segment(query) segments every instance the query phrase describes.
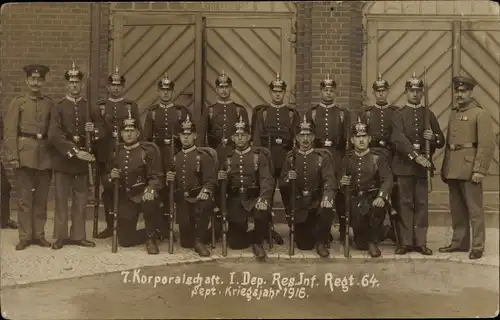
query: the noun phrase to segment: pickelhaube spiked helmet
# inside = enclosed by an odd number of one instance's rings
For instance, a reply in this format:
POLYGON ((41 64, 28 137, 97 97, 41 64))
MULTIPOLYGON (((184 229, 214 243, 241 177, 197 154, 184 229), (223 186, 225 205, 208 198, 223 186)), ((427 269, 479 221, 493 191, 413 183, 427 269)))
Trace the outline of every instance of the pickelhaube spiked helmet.
POLYGON ((382 76, 379 72, 377 80, 374 81, 372 87, 374 91, 381 91, 389 89, 389 84, 386 80, 382 79, 382 76))
POLYGON ((232 85, 232 80, 223 70, 220 75, 216 78, 215 83, 216 86, 219 87, 224 86, 228 86, 232 85))
POLYGON ((196 127, 194 123, 190 120, 190 116, 188 114, 184 122, 182 122, 181 127, 182 131, 181 132, 185 134, 189 134, 194 132, 196 131, 196 127))
POLYGON ((368 135, 368 128, 367 124, 362 121, 360 117, 358 117, 357 122, 357 123, 352 126, 352 132, 353 136, 364 136, 368 135))
POLYGON ((74 62, 73 62, 71 67, 70 70, 66 71, 65 74, 65 78, 67 81, 74 80, 81 80, 83 77, 84 76, 82 71, 77 68, 74 62))
POLYGON ((119 69, 117 66, 115 69, 115 72, 108 77, 108 84, 123 85, 124 85, 125 81, 125 77, 124 76, 120 74, 119 69))
POLYGON ((412 78, 406 81, 405 86, 406 89, 421 89, 425 86, 424 85, 423 81, 417 78, 415 72, 413 72, 413 74, 412 78))
POLYGON ((320 88, 323 88, 321 89, 328 87, 333 88, 335 89, 337 85, 335 81, 334 80, 330 78, 330 74, 326 74, 328 75, 322 80, 320 84, 320 88))
POLYGON ((39 64, 31 64, 23 67, 23 69, 28 77, 39 77, 43 79, 45 79, 46 74, 50 71, 49 67, 39 64))
POLYGON ((271 81, 269 85, 270 89, 271 90, 284 91, 286 90, 287 86, 286 82, 280 78, 280 74, 278 72, 275 80, 271 81))
POLYGON ((456 76, 452 78, 453 86, 455 90, 462 86, 469 90, 472 90, 477 84, 477 83, 473 78, 465 76, 456 76))
POLYGON ((308 121, 306 115, 305 116, 304 114, 303 119, 299 124, 298 129, 298 134, 308 134, 313 133, 313 123, 310 121, 308 121))
POLYGON ((173 90, 175 86, 175 83, 168 77, 167 73, 165 73, 158 83, 158 88, 167 89, 173 90))
POLYGON ((236 133, 249 133, 250 128, 249 127, 245 121, 244 121, 242 116, 240 115, 239 121, 238 121, 235 123, 236 133))

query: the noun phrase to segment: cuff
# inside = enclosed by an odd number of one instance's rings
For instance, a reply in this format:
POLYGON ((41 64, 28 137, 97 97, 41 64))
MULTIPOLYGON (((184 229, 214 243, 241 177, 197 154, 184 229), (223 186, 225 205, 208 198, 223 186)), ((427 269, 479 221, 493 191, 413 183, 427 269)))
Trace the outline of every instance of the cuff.
POLYGON ((95 129, 93 133, 94 133, 94 137, 93 137, 94 139, 92 140, 98 140, 99 138, 99 130, 97 129, 95 129))
POLYGON ((71 159, 73 157, 77 154, 79 150, 75 147, 73 147, 73 148, 69 150, 66 154, 68 157, 69 158, 71 159))
POLYGON ((412 151, 412 152, 408 154, 409 159, 413 161, 415 159, 420 155, 415 151, 412 151))
POLYGON ((380 197, 386 201, 390 200, 389 199, 389 195, 383 191, 380 191, 378 195, 378 197, 380 197))
POLYGON ((211 195, 212 193, 212 191, 211 190, 206 188, 202 188, 201 192, 204 193, 209 194, 207 195, 211 195))

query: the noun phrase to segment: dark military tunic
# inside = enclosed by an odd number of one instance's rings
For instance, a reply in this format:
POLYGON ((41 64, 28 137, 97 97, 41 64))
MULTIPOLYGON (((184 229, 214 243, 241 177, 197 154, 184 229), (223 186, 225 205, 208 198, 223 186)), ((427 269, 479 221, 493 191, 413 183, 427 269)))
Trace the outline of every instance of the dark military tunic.
POLYGON ((267 148, 271 151, 275 178, 279 178, 280 173, 286 154, 293 148, 295 135, 294 130, 300 121, 298 112, 294 109, 285 105, 277 106, 259 106, 259 112, 254 115, 255 119, 255 130, 253 133, 253 146, 263 146, 267 148))
POLYGON ((389 157, 392 157, 391 151, 392 149, 390 138, 392 133, 392 117, 394 112, 399 107, 388 104, 382 105, 375 104, 377 105, 368 106, 362 110, 360 117, 362 122, 368 124, 368 133, 371 137, 370 149, 376 148, 388 153, 389 157))
POLYGON ((391 194, 394 181, 390 164, 390 160, 383 154, 378 154, 373 151, 368 149, 366 153, 358 154, 352 150, 344 161, 348 166, 345 173, 351 177, 351 186, 349 187, 351 199, 351 219, 356 243, 362 246, 369 242, 376 243, 384 239, 379 239, 380 234, 385 215, 384 208, 376 208, 372 206, 372 202, 379 196, 386 201, 386 207, 391 194))
POLYGON ((176 190, 175 195, 175 199, 177 206, 177 211, 176 220, 179 225, 180 230, 181 242, 191 242, 195 239, 202 241, 208 227, 209 220, 213 206, 213 199, 215 191, 215 186, 217 182, 215 163, 209 154, 194 146, 178 153, 175 157, 176 178, 175 185, 176 190), (211 197, 207 200, 202 200, 196 199, 200 192, 206 193, 211 197))
POLYGON ((311 250, 315 243, 326 243, 329 235, 333 220, 333 209, 324 208, 320 208, 321 201, 325 200, 330 201, 334 201, 338 188, 338 182, 333 170, 333 166, 330 154, 325 150, 315 149, 311 149, 307 151, 293 151, 288 154, 285 160, 280 179, 279 185, 283 195, 288 215, 291 212, 290 203, 291 192, 288 177, 289 171, 294 167, 297 174, 296 184, 295 205, 295 222, 297 225, 296 231, 297 235, 296 239, 297 245, 300 249, 311 250), (294 165, 291 163, 295 159, 294 165))
POLYGON ((47 137, 50 115, 54 103, 52 99, 44 95, 37 96, 23 95, 13 99, 10 105, 4 120, 4 136, 3 149, 5 162, 18 161, 20 166, 16 171, 16 189, 20 240, 31 240, 45 237, 44 231, 47 215, 47 208, 48 192, 50 184, 52 167, 50 146, 47 137))
MULTIPOLYGON (((12 186, 9 181, 5 170, 2 161, 0 161, 0 170, 1 174, 0 178, 1 186, 0 185, 1 191, 1 208, 0 210, 1 218, 0 222, 2 227, 6 225, 10 219, 10 195, 12 186)), ((4 129, 3 118, 0 112, 0 148, 2 147, 3 137, 3 127, 4 129)))
POLYGON ((242 117, 244 122, 248 125, 249 123, 249 118, 247 110, 243 106, 230 101, 225 102, 220 101, 203 109, 199 130, 198 143, 201 146, 207 146, 217 150, 219 162, 222 163, 227 156, 234 148, 231 138, 235 131, 236 130, 234 124, 242 117))
POLYGON ((107 163, 108 168, 106 178, 107 188, 113 189, 113 181, 110 176, 111 170, 116 167, 121 171, 119 182, 119 206, 118 235, 120 246, 133 246, 145 242, 144 234, 140 232, 136 232, 137 223, 139 214, 143 211, 147 237, 154 238, 157 234, 159 223, 159 202, 158 197, 153 200, 143 201, 142 198, 146 188, 153 189, 157 196, 164 184, 163 179, 164 174, 161 167, 159 152, 157 146, 149 142, 138 142, 133 145, 129 146, 120 143, 116 151, 107 163))
POLYGON ((395 150, 392 165, 393 174, 396 175, 399 191, 399 208, 400 212, 401 244, 407 246, 422 246, 426 245, 427 239, 428 217, 428 195, 426 173, 426 169, 415 162, 414 159, 417 155, 425 153, 425 140, 423 137, 423 133, 426 127, 424 120, 424 114, 428 111, 430 128, 435 133, 435 138, 431 143, 431 159, 436 149, 444 147, 444 136, 435 115, 427 107, 419 105, 417 106, 407 104, 394 112, 393 119, 393 131, 391 137, 391 141, 395 150))
POLYGON ((483 202, 483 185, 471 182, 473 173, 479 173, 486 175, 491 164, 495 147, 492 116, 476 101, 472 100, 469 104, 462 106, 455 106, 449 116, 447 141, 441 174, 444 180, 448 184, 450 196, 450 204, 453 226, 453 233, 451 244, 452 248, 469 249, 472 229, 472 250, 484 251, 485 241, 485 228, 483 202))

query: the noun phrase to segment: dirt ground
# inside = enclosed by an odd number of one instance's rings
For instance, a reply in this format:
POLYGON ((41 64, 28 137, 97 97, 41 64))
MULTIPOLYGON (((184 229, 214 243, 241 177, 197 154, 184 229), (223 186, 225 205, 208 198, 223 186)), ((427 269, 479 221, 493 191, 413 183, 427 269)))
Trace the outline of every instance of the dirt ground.
POLYGON ((481 266, 459 263, 435 261, 414 261, 398 260, 374 262, 363 262, 341 261, 328 263, 316 261, 271 261, 260 263, 251 260, 231 261, 227 261, 172 266, 150 267, 116 273, 40 283, 28 287, 6 288, 2 291, 2 314, 9 319, 126 319, 155 318, 160 319, 203 318, 359 318, 402 317, 490 317, 497 314, 499 299, 499 273, 497 267, 481 266))

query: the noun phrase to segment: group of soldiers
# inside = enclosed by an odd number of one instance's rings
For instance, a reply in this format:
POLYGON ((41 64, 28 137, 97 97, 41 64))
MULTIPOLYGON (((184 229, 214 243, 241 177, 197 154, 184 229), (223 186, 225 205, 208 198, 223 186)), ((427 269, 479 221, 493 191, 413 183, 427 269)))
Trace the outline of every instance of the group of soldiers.
MULTIPOLYGON (((102 184, 106 226, 96 237, 103 239, 115 236, 121 247, 145 244, 148 254, 159 254, 157 242, 167 239, 171 244, 176 241, 173 231, 174 220, 179 226, 180 247, 193 249, 201 256, 211 255, 207 245, 221 240, 232 249, 252 248, 257 259, 266 259, 265 242, 283 244, 283 239, 275 232, 272 209, 275 190, 279 189, 285 208, 292 244, 303 250, 315 249, 320 257, 329 257, 332 223, 338 218, 340 229, 340 241, 377 257, 381 255, 378 244, 388 238, 396 243, 396 255, 414 251, 427 255, 434 254, 427 246, 429 171, 433 171, 432 156, 437 149, 446 147, 441 177, 448 184, 454 233, 450 245, 440 248, 439 252, 470 251, 470 259, 480 258, 484 252, 485 230, 482 200, 482 181, 493 158, 494 138, 491 117, 471 96, 476 81, 467 77, 453 77, 456 102, 449 119, 448 134, 445 138, 434 113, 422 101, 425 83, 414 75, 405 85, 407 103, 401 107, 388 103, 389 83, 380 77, 372 85, 376 105, 364 107, 358 114, 335 104, 337 83, 328 76, 320 83, 321 101, 302 116, 294 108, 283 104, 288 85, 278 75, 269 84, 271 103, 254 107, 251 122, 247 109, 231 100, 232 79, 222 71, 215 81, 217 101, 202 110, 201 121, 196 126, 189 108, 174 103, 175 83, 165 75, 157 84, 159 102, 147 108, 143 125, 137 103, 123 98, 125 79, 118 69, 108 77, 108 98, 92 106, 82 95, 84 73, 74 65, 65 74, 68 94, 56 102, 41 92, 49 68, 40 64, 24 67, 29 93, 13 99, 6 114, 3 146, 4 158, 15 170, 17 181, 19 240, 15 250, 22 250, 32 244, 59 249, 66 245, 95 246, 86 236, 85 213, 93 163, 97 173, 94 180, 102 184), (54 244, 45 239, 48 191, 52 176, 55 182, 55 205, 54 244), (145 229, 136 230, 140 213, 144 215, 145 229), (68 234, 68 204, 71 198, 71 227, 68 234), (249 219, 253 220, 253 229, 249 230, 249 219), (391 224, 384 225, 387 215, 391 224)), ((8 216, 10 210, 2 208, 2 227, 16 227, 8 216)), ((2 205, 6 202, 2 183, 2 205)), ((2 182, 6 180, 2 167, 2 182)))

